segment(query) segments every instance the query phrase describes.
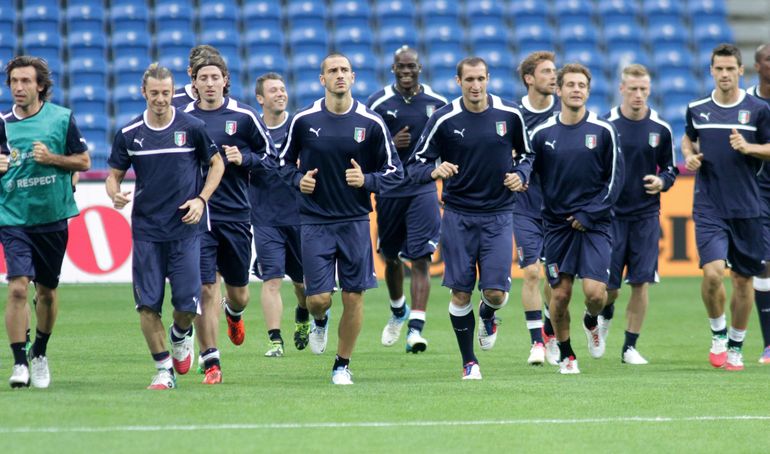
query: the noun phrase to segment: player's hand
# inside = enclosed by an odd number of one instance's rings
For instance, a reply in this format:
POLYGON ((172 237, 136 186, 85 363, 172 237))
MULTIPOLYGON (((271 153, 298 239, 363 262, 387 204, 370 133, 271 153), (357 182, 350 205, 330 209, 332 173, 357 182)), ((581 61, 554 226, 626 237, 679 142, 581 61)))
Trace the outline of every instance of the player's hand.
POLYGON ((0 154, 0 173, 4 173, 8 171, 9 165, 9 160, 8 156, 4 154, 0 154))
POLYGON ((300 191, 305 194, 313 194, 316 183, 315 175, 319 172, 317 168, 307 172, 300 181, 300 191))
POLYGON ((525 190, 525 186, 521 180, 520 176, 516 171, 511 173, 506 173, 506 176, 504 180, 504 184, 506 188, 513 192, 522 192, 525 190))
POLYGON ((733 128, 729 137, 730 144, 733 149, 745 155, 748 154, 748 143, 742 135, 734 128, 733 128))
POLYGON ((566 220, 571 223, 571 227, 579 231, 584 232, 586 231, 586 228, 573 216, 571 216, 566 220))
POLYGON ((232 163, 239 166, 242 164, 243 158, 242 154, 237 146, 222 145, 226 155, 226 159, 228 163, 232 163))
POLYGON ((33 144, 33 158, 37 163, 47 165, 51 165, 53 162, 53 156, 46 145, 36 140, 33 144))
POLYGON ((117 192, 113 197, 112 201, 115 209, 121 209, 125 207, 131 200, 130 195, 132 191, 127 191, 123 192, 117 192))
POLYGON ((409 147, 411 142, 411 136, 409 132, 409 126, 405 126, 400 130, 399 130, 393 138, 395 145, 398 149, 404 149, 409 147))
POLYGON ((354 159, 349 160, 353 166, 353 168, 346 169, 345 176, 347 184, 352 187, 356 188, 360 188, 364 185, 365 179, 364 175, 360 166, 354 159))
POLYGON ((435 169, 431 173, 431 178, 435 180, 440 179, 447 179, 459 173, 459 168, 457 165, 450 162, 444 161, 435 169))
POLYGON ((183 205, 178 208, 181 210, 187 209, 189 211, 182 217, 182 223, 194 225, 199 223, 202 217, 205 207, 205 203, 199 198, 197 197, 186 201, 183 205))
POLYGON ((687 170, 693 171, 697 171, 701 167, 703 158, 703 154, 697 153, 689 156, 685 158, 685 166, 687 170))
POLYGON ((644 187, 647 194, 653 195, 658 193, 662 191, 664 183, 662 179, 655 175, 650 174, 643 177, 643 181, 645 182, 644 187))

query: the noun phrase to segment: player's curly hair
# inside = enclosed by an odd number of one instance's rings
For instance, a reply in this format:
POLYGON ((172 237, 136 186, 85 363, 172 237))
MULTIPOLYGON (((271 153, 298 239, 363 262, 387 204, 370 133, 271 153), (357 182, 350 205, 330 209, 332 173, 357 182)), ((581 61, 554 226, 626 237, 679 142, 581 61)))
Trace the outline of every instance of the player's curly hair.
POLYGON ((525 75, 534 75, 536 69, 539 64, 545 61, 550 61, 555 63, 555 56, 554 52, 546 51, 537 51, 529 54, 520 64, 518 68, 519 74, 524 86, 528 88, 528 85, 525 79, 525 75))
POLYGON ((11 74, 12 70, 23 67, 34 67, 36 74, 36 81, 38 86, 43 88, 38 94, 39 101, 45 101, 49 99, 52 93, 53 82, 51 72, 45 59, 37 57, 23 55, 12 58, 7 64, 5 68, 6 76, 6 85, 10 88, 11 80, 11 74))
POLYGON ((219 50, 213 46, 205 44, 201 44, 196 46, 191 49, 189 54, 188 61, 188 66, 192 69, 195 64, 198 60, 206 58, 213 55, 220 55, 219 50))
POLYGON ((564 76, 570 73, 577 73, 585 75, 587 79, 588 88, 590 89, 591 79, 592 78, 591 73, 589 69, 583 65, 578 63, 568 63, 558 70, 557 75, 557 85, 560 89, 563 86, 564 76))

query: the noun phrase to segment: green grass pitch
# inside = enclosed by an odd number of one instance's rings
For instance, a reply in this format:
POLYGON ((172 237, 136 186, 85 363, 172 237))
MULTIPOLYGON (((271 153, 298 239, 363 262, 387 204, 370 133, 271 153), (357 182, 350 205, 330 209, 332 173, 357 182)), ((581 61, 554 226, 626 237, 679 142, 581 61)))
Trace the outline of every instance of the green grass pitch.
MULTIPOLYGON (((430 345, 424 354, 406 355, 403 340, 390 349, 380 345, 380 333, 389 314, 385 284, 365 295, 365 323, 351 362, 355 386, 337 388, 329 383, 341 303, 335 294, 329 345, 324 356, 296 350, 292 344, 294 299, 288 284, 284 285, 286 357, 266 359, 267 339, 259 303, 259 284, 252 285, 252 305, 246 313, 247 338, 240 348, 229 343, 223 327, 220 337, 224 384, 206 387, 194 371, 178 378, 179 388, 165 393, 144 390, 155 371, 137 322, 129 285, 63 285, 60 291, 60 315, 48 349, 53 381, 48 390, 0 388, 0 442, 3 452, 213 452, 491 452, 763 452, 770 441, 770 404, 768 398, 770 367, 756 363, 763 346, 754 313, 744 349, 746 370, 737 374, 710 368, 707 357, 711 337, 705 311, 700 299, 699 279, 668 279, 650 290, 651 304, 637 348, 651 361, 646 367, 620 364, 627 288, 622 291, 604 359, 590 359, 580 323, 583 305, 579 289, 572 302, 573 344, 580 360, 581 376, 559 376, 555 367, 527 367, 528 337, 520 304, 520 282, 514 281, 510 303, 499 314, 503 321, 495 350, 478 353, 484 379, 479 382, 461 382, 461 361, 447 313, 448 292, 434 279, 425 332, 430 345)), ((8 346, 0 350, 1 380, 10 375, 11 356, 8 346)), ((0 288, 0 301, 6 302, 6 286, 0 288)), ((7 340, 4 325, 0 338, 7 340)))

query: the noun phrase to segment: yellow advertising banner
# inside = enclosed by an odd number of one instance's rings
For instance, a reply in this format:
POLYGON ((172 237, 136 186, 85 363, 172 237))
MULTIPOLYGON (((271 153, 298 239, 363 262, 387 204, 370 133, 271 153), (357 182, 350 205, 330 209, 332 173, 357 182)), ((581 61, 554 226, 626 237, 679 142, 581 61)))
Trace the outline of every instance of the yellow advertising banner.
MULTIPOLYGON (((660 242, 659 265, 659 273, 661 277, 672 276, 700 276, 701 272, 698 266, 698 257, 695 243, 694 226, 692 220, 692 207, 694 183, 694 178, 690 176, 679 176, 673 187, 667 192, 662 195, 660 223, 662 230, 660 242)), ((443 263, 440 249, 434 254, 431 269, 431 275, 438 277, 443 276, 443 263)), ((372 244, 376 251, 377 236, 376 213, 370 214, 372 244)), ((378 278, 384 280, 384 262, 380 256, 375 253, 375 267, 378 278)), ((514 259, 511 274, 514 278, 521 278, 522 274, 519 268, 514 244, 514 259)))

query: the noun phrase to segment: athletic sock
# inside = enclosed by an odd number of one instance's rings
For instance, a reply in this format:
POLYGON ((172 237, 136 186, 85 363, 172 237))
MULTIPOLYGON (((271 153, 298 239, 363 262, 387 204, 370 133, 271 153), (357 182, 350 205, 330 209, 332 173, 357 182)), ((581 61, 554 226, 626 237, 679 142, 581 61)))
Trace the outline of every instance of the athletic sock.
POLYGON ((36 330, 36 335, 35 340, 32 346, 31 357, 34 358, 46 355, 47 348, 47 344, 52 333, 45 333, 39 330, 36 330))
POLYGON ((571 346, 571 342, 569 338, 564 341, 558 341, 558 345, 560 350, 560 361, 570 357, 577 358, 571 346))
POLYGON ((601 316, 606 320, 610 320, 613 318, 614 314, 615 307, 615 303, 614 302, 605 306, 600 313, 601 316))
POLYGON ((279 329, 273 329, 268 331, 269 340, 272 342, 278 341, 282 343, 283 345, 283 340, 281 336, 281 330, 279 329))
POLYGON ((463 365, 472 362, 478 362, 473 350, 474 340, 475 320, 472 307, 470 304, 459 309, 450 303, 450 319, 455 333, 462 358, 463 365))
POLYGON ((526 324, 530 334, 531 341, 534 345, 535 342, 543 343, 542 332, 543 324, 542 315, 542 311, 538 310, 534 310, 532 311, 525 311, 526 324))
POLYGON ((28 365, 28 362, 25 348, 26 346, 26 342, 19 342, 17 343, 11 343, 10 345, 14 358, 14 364, 21 365, 28 365))
POLYGON ((552 337, 555 335, 555 331, 551 322, 550 315, 548 307, 544 304, 544 311, 543 309, 544 317, 544 322, 543 329, 546 335, 552 337))
POLYGON ((182 341, 187 337, 192 335, 192 326, 185 330, 181 328, 174 322, 170 331, 170 336, 172 343, 178 343, 182 341))
POLYGON ((598 316, 593 316, 591 315, 587 312, 585 312, 583 320, 584 325, 587 329, 592 330, 598 325, 598 316))
POLYGON ((738 348, 738 349, 742 348, 743 343, 745 339, 746 334, 746 330, 740 330, 735 328, 731 326, 729 329, 728 340, 728 348, 738 348))
POLYGON ((305 323, 309 321, 309 312, 307 308, 303 308, 298 305, 295 309, 295 323, 305 323))
POLYGON ((487 304, 482 300, 479 307, 479 317, 485 320, 491 320, 495 315, 496 310, 487 304))
POLYGON ((635 346, 639 336, 639 333, 632 333, 628 331, 625 331, 625 339, 623 347, 622 352, 624 352, 630 348, 635 348, 635 346))
POLYGON ((317 327, 321 327, 322 328, 326 326, 328 321, 328 316, 324 316, 324 318, 320 320, 316 319, 314 320, 317 327))
POLYGON ((237 311, 234 310, 230 307, 229 302, 225 301, 225 311, 227 316, 231 321, 235 322, 239 322, 245 310, 237 311))
POLYGON ((709 318, 711 329, 713 335, 726 336, 727 332, 726 319, 725 314, 723 314, 719 317, 715 318, 709 318))
POLYGON ((402 295, 403 296, 396 300, 391 300, 390 305, 392 313, 395 318, 403 318, 406 312, 406 298, 402 295))
POLYGON ((28 328, 26 331, 26 343, 29 344, 31 343, 30 333, 30 329, 28 328))
POLYGON ((161 370, 165 369, 169 371, 173 376, 173 365, 169 351, 163 351, 163 352, 152 354, 156 369, 161 370))
POLYGON ((339 368, 344 368, 349 366, 350 359, 348 358, 343 358, 336 354, 334 364, 332 369, 333 371, 339 368))
POLYGON ((201 353, 201 357, 203 358, 204 362, 204 369, 207 370, 214 366, 221 367, 220 360, 220 354, 217 348, 210 348, 201 353))
POLYGON ((755 302, 757 309, 759 321, 764 343, 763 346, 770 346, 770 291, 761 291, 755 290, 755 302))
POLYGON ((421 333, 424 328, 425 322, 425 311, 417 310, 412 310, 409 317, 408 328, 411 330, 415 330, 421 333))

